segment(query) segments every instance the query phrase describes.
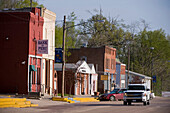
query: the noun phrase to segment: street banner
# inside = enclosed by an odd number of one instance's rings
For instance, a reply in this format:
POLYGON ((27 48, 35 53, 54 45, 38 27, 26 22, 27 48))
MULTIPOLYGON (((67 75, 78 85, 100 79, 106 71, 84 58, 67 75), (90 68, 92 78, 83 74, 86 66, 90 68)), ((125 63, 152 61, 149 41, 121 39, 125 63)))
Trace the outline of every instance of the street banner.
POLYGON ((37 54, 48 54, 48 40, 37 40, 37 54))
POLYGON ((62 56, 63 52, 62 54, 62 48, 55 48, 55 63, 62 63, 62 56))
POLYGON ((156 75, 155 75, 151 78, 153 78, 153 83, 156 83, 156 75))

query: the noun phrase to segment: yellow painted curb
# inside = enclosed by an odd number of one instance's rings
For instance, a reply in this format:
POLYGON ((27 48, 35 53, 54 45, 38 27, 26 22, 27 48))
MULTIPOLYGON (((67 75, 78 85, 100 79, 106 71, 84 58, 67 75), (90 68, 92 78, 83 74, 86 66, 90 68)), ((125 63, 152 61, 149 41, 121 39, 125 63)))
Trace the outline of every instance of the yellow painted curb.
POLYGON ((31 104, 30 107, 38 107, 38 104, 31 104))
POLYGON ((26 100, 26 98, 0 98, 0 108, 5 108, 12 107, 16 108, 31 107, 36 107, 39 105, 37 104, 31 104, 31 102, 26 100))

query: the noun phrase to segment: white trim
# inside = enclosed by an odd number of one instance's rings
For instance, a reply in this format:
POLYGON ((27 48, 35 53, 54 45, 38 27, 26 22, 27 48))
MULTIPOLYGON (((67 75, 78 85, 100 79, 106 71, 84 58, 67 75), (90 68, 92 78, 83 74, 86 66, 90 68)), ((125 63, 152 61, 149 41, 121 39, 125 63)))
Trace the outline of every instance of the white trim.
MULTIPOLYGON (((138 73, 131 71, 129 71, 129 73, 135 75, 143 77, 146 79, 151 79, 151 77, 138 73)), ((129 70, 125 70, 126 74, 128 71, 129 70)))
POLYGON ((30 57, 28 57, 28 93, 29 91, 29 87, 30 89, 29 84, 30 86, 29 81, 30 83, 29 78, 29 75, 30 77, 29 72, 29 61, 30 57))
POLYGON ((42 56, 41 56, 29 55, 29 57, 38 58, 42 59, 42 56))
MULTIPOLYGON (((77 89, 78 81, 76 81, 75 86, 74 84, 75 89, 74 92, 75 90, 74 95, 77 95, 77 89)), ((77 74, 75 72, 75 75, 74 75, 76 79, 77 80, 77 74)))

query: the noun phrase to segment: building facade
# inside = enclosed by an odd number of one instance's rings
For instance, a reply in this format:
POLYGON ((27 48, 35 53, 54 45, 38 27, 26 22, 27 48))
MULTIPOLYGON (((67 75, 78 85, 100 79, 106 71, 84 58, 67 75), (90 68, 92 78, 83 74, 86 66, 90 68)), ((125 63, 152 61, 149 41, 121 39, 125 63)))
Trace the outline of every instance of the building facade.
POLYGON ((116 77, 116 83, 117 87, 121 88, 125 88, 126 86, 126 76, 125 75, 126 65, 121 63, 117 58, 116 60, 116 74, 117 72, 116 77))
POLYGON ((42 94, 46 93, 52 95, 54 90, 54 66, 55 50, 55 26, 56 14, 53 12, 45 8, 42 8, 41 11, 42 17, 44 18, 43 35, 43 40, 48 40, 48 54, 43 54, 42 57, 42 78, 41 82, 42 86, 42 94))
POLYGON ((4 10, 0 11, 0 48, 1 53, 0 56, 0 61, 2 66, 0 72, 1 73, 0 80, 0 93, 12 93, 27 94, 30 92, 40 92, 41 82, 41 69, 42 55, 36 53, 37 40, 42 40, 43 38, 43 26, 44 20, 40 15, 40 9, 36 8, 24 8, 22 9, 12 9, 4 10))
POLYGON ((67 61, 70 63, 74 63, 79 60, 83 60, 87 62, 89 64, 94 64, 96 71, 98 74, 98 90, 100 93, 104 93, 106 90, 110 90, 111 88, 111 77, 114 80, 116 80, 116 73, 115 75, 116 69, 116 50, 117 49, 106 46, 102 46, 102 47, 89 48, 85 47, 72 49, 67 50, 72 54, 67 58, 67 61), (106 75, 108 78, 108 80, 101 80, 101 75, 106 75))
MULTIPOLYGON (((88 64, 84 61, 80 61, 75 64, 76 63, 66 63, 65 78, 65 82, 64 91, 66 94, 79 95, 85 95, 89 94, 90 95, 94 95, 94 92, 97 92, 97 81, 98 75, 95 71, 94 66, 93 64, 88 64)), ((55 66, 55 70, 57 73, 57 78, 58 84, 55 86, 58 86, 56 92, 61 93, 62 91, 62 85, 61 87, 62 81, 62 64, 57 64, 56 62, 55 66)))
POLYGON ((126 81, 126 86, 127 88, 128 84, 146 84, 147 88, 150 89, 151 89, 151 82, 152 78, 148 76, 135 72, 131 71, 129 71, 129 76, 128 74, 128 70, 126 70, 126 79, 128 80, 125 80, 129 82, 127 83, 126 81))

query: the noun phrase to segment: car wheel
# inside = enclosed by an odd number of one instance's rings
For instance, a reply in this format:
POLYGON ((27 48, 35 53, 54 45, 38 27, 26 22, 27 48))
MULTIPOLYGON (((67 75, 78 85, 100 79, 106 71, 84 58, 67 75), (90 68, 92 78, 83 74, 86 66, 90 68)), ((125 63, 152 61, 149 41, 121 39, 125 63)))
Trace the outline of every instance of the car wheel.
POLYGON ((115 101, 115 97, 114 96, 110 96, 110 101, 115 101))
POLYGON ((125 100, 123 104, 126 105, 127 105, 127 102, 125 100))
POLYGON ((149 99, 147 102, 147 105, 150 105, 149 99))
POLYGON ((147 103, 148 102, 143 102, 143 105, 146 105, 147 103))

